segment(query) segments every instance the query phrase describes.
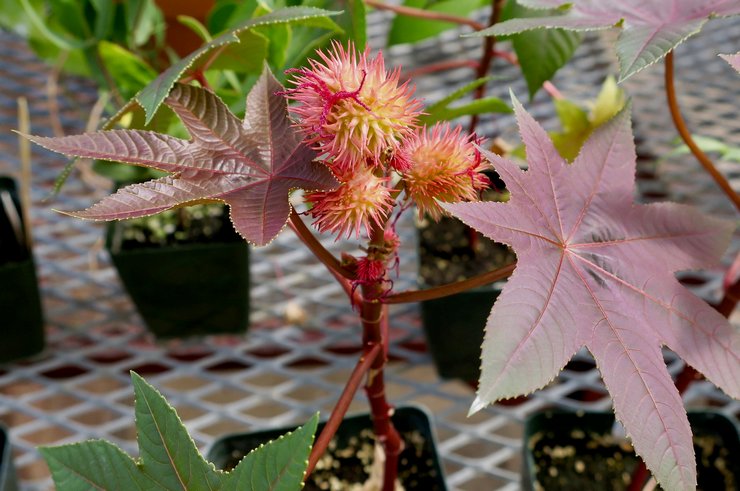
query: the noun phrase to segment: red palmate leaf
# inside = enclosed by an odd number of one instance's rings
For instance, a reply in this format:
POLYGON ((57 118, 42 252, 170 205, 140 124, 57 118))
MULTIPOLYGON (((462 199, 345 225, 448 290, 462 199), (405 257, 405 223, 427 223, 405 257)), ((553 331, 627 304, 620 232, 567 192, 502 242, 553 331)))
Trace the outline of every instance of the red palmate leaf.
POLYGON ((626 109, 590 137, 571 166, 560 157, 546 133, 515 100, 516 112, 530 167, 526 172, 510 161, 486 152, 512 195, 508 203, 489 202, 442 204, 448 211, 492 239, 511 245, 518 257, 516 269, 497 301, 488 320, 482 355, 482 374, 473 412, 494 401, 531 392, 550 382, 582 345, 587 347, 595 358, 613 401, 616 416, 624 425, 636 449, 665 490, 694 489, 697 483, 690 428, 682 402, 664 363, 660 347, 665 344, 730 395, 740 398, 740 333, 714 309, 680 285, 674 275, 677 270, 703 268, 717 262, 729 240, 733 225, 676 203, 634 204, 635 150, 626 109))
POLYGON ((125 187, 86 210, 69 214, 77 217, 98 220, 108 220, 148 216, 179 205, 202 200, 219 200, 229 204, 234 227, 245 239, 258 245, 264 245, 274 238, 286 224, 290 213, 288 196, 291 189, 330 190, 338 184, 328 168, 316 160, 316 153, 307 147, 291 126, 284 96, 275 93, 283 89, 267 68, 247 97, 246 115, 243 122, 236 118, 216 95, 207 90, 188 85, 176 85, 165 102, 180 118, 192 137, 190 141, 152 132, 136 130, 115 130, 55 138, 28 137, 33 141, 51 150, 72 156, 119 161, 156 168, 173 174, 161 178, 125 187))

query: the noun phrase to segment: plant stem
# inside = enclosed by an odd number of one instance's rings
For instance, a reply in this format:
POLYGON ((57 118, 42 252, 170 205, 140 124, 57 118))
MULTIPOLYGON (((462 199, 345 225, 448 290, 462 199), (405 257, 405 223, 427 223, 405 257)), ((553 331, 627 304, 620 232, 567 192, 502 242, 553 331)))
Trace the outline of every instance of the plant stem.
MULTIPOLYGON (((30 141, 26 138, 19 136, 18 144, 19 146, 19 156, 21 164, 20 194, 22 225, 21 229, 24 234, 24 244, 30 253, 33 246, 31 219, 30 213, 32 205, 31 190, 32 170, 30 141)), ((30 113, 28 103, 26 97, 20 97, 17 99, 18 113, 18 128, 20 133, 25 134, 30 134, 30 113)))
POLYGON ((59 84, 59 80, 63 66, 67 62, 69 51, 63 51, 59 56, 51 71, 47 80, 46 89, 49 113, 53 133, 55 137, 65 136, 60 117, 58 100, 59 84))
MULTIPOLYGON (((491 66, 494 55, 496 40, 496 36, 489 36, 484 38, 483 43, 483 52, 478 67, 476 75, 476 79, 486 76, 491 66)), ((488 26, 492 26, 499 22, 504 3, 504 0, 492 0, 491 5, 491 11, 488 26)), ((475 91, 474 96, 474 100, 482 98, 485 94, 486 88, 486 84, 481 84, 475 91)), ((478 120, 478 115, 474 114, 470 119, 468 132, 472 134, 475 130, 478 120)))
POLYGON ((699 147, 693 139, 681 115, 676 96, 674 81, 674 60, 673 51, 670 51, 665 58, 665 88, 670 112, 675 126, 679 134, 692 153, 727 196, 733 203, 738 211, 740 211, 740 196, 734 191, 729 183, 726 179, 718 170, 712 161, 699 147))
POLYGON ((361 383, 364 376, 381 353, 383 349, 382 345, 378 344, 365 346, 365 351, 355 367, 347 382, 343 391, 333 409, 331 414, 319 436, 314 443, 309 459, 308 466, 305 473, 305 479, 312 473, 318 461, 325 451, 341 423, 361 383))
MULTIPOLYGON (((382 491, 394 491, 398 468, 398 457, 403 447, 403 443, 391 420, 393 409, 386 400, 384 382, 384 367, 387 360, 387 348, 388 344, 387 331, 387 306, 377 302, 364 300, 360 312, 362 320, 363 332, 363 343, 367 345, 380 344, 383 348, 382 353, 376 357, 368 373, 365 389, 371 411, 371 417, 375 434, 383 447, 385 455, 385 466, 382 491)), ((382 284, 377 286, 382 288, 382 284)))
POLYGON ((416 77, 442 71, 465 67, 475 69, 478 67, 478 61, 469 59, 467 60, 453 60, 435 63, 433 63, 416 68, 403 73, 402 77, 403 81, 412 79, 416 77))
POLYGON ((342 266, 340 262, 327 250, 323 246, 310 231, 306 226, 296 211, 292 210, 289 220, 289 225, 300 239, 329 270, 336 273, 349 280, 353 280, 354 276, 342 266))
MULTIPOLYGON (((398 473, 398 458, 403 447, 403 443, 391 420, 393 408, 386 400, 384 380, 384 368, 387 361, 389 343, 388 334, 388 307, 378 301, 387 293, 386 289, 387 271, 386 277, 367 284, 362 284, 362 294, 363 300, 360 306, 360 315, 363 333, 363 346, 379 345, 383 347, 380 355, 376 357, 368 373, 365 388, 366 395, 370 406, 374 431, 385 453, 385 464, 382 491, 394 491, 396 478, 398 473)), ((382 248, 385 240, 384 235, 386 223, 373 226, 368 243, 368 250, 382 248)))
POLYGON ((466 17, 437 12, 416 8, 402 6, 392 5, 376 0, 364 0, 365 5, 381 10, 385 10, 392 11, 398 14, 412 17, 453 23, 462 25, 466 25, 477 31, 487 28, 482 24, 466 17))
POLYGON ((415 302, 435 299, 448 296, 481 286, 509 277, 514 271, 516 264, 513 264, 461 281, 422 290, 417 290, 407 291, 389 295, 382 299, 383 304, 394 304, 415 302))

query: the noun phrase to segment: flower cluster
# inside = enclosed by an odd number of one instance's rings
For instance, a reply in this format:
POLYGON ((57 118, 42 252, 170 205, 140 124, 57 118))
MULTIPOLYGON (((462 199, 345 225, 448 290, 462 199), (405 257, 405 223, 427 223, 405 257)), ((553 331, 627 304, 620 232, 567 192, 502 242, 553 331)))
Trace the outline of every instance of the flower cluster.
POLYGON ((417 205, 420 213, 438 218, 442 211, 437 201, 450 202, 476 199, 479 191, 488 187, 489 181, 481 172, 484 168, 476 144, 480 143, 475 137, 462 134, 461 128, 452 129, 447 125, 437 125, 430 130, 417 124, 423 103, 413 97, 414 88, 407 82, 400 82, 400 70, 386 71, 382 53, 372 58, 368 49, 359 54, 351 45, 346 49, 336 42, 328 53, 319 52, 319 59, 310 61, 309 67, 290 71, 294 87, 286 91, 287 96, 298 103, 290 108, 308 143, 320 153, 321 157, 341 183, 334 191, 309 193, 306 198, 312 206, 310 213, 320 231, 344 236, 359 235, 364 232, 370 237, 373 230, 382 230, 394 207, 396 198, 402 194, 417 205))

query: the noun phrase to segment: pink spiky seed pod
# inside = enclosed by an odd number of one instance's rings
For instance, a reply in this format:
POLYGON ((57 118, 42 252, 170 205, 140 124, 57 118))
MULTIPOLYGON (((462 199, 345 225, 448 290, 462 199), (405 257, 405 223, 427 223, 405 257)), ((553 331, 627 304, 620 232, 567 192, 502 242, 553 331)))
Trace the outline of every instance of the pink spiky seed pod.
POLYGON ((369 235, 373 226, 381 226, 394 206, 394 201, 386 184, 387 178, 378 177, 368 168, 360 168, 334 190, 310 193, 306 196, 306 200, 313 205, 309 213, 315 218, 314 225, 322 232, 336 233, 338 238, 345 236, 349 237, 354 234, 358 237, 363 230, 369 235))
POLYGON ((446 124, 437 124, 429 131, 425 128, 416 132, 404 142, 402 150, 408 157, 411 163, 411 169, 402 176, 407 195, 417 204, 420 216, 426 214, 436 220, 440 218, 443 212, 437 201, 446 202, 471 201, 477 199, 480 191, 490 186, 490 180, 482 173, 487 167, 483 162, 477 146, 480 142, 474 135, 463 134, 460 127, 452 129, 446 124))
POLYGON ((296 87, 286 91, 286 95, 301 104, 291 107, 291 112, 298 118, 297 123, 306 136, 308 142, 319 152, 328 156, 327 162, 338 176, 344 176, 353 172, 359 165, 403 167, 404 162, 394 158, 399 149, 401 140, 413 132, 417 124, 417 118, 421 111, 421 102, 412 97, 414 89, 406 82, 401 84, 399 80, 400 70, 386 71, 382 53, 371 59, 369 48, 359 54, 351 43, 346 49, 336 41, 329 52, 317 52, 321 60, 310 60, 310 67, 287 71, 294 75, 293 83, 296 87))

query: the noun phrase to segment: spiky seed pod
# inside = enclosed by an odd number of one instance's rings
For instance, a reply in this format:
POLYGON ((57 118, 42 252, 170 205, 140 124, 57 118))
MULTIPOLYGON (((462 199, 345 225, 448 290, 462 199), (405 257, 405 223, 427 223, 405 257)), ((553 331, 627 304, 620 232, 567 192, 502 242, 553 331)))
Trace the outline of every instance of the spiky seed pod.
POLYGON ((362 53, 357 52, 351 43, 346 50, 336 41, 329 52, 318 52, 320 60, 310 60, 310 67, 288 71, 294 75, 292 82, 296 87, 287 91, 285 95, 301 104, 290 108, 309 143, 321 153, 328 156, 327 163, 338 176, 345 176, 363 165, 375 166, 389 164, 387 155, 395 155, 403 138, 413 132, 422 103, 412 97, 413 89, 408 82, 401 84, 399 80, 400 69, 387 73, 381 52, 374 58, 370 58, 369 47, 362 53))
POLYGON ((373 226, 382 224, 394 206, 390 191, 386 185, 388 179, 375 176, 370 168, 358 168, 356 172, 334 190, 326 192, 316 192, 308 194, 305 199, 313 205, 309 213, 315 218, 314 225, 322 232, 336 233, 338 237, 355 235, 359 236, 363 230, 369 235, 373 226))
POLYGON ((442 215, 442 210, 437 201, 447 202, 468 201, 477 199, 479 192, 490 185, 490 180, 481 173, 486 167, 476 146, 479 142, 474 135, 463 134, 460 126, 452 130, 448 124, 437 124, 430 130, 423 128, 405 140, 402 150, 411 163, 410 170, 403 174, 405 189, 418 208, 420 216, 426 214, 436 220, 442 215))

